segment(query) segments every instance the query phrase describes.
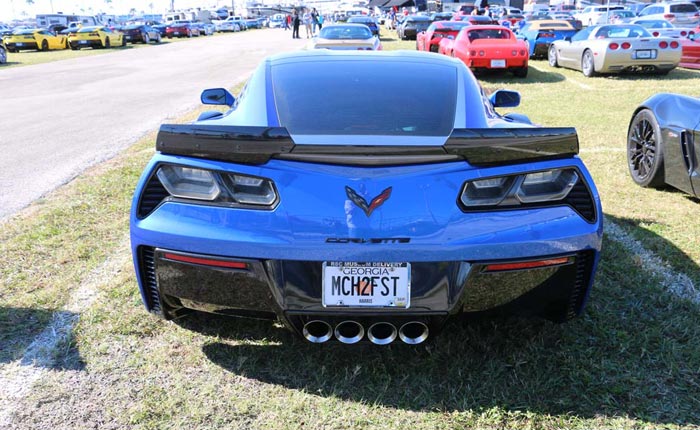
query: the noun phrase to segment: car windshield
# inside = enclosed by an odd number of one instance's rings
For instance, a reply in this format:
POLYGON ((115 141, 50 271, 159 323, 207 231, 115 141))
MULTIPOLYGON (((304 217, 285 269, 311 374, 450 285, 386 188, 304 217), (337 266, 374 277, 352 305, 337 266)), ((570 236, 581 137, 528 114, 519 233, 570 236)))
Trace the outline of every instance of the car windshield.
POLYGON ((12 33, 14 34, 17 35, 23 35, 32 34, 37 30, 33 29, 22 29, 20 30, 16 30, 12 33))
POLYGON ((372 34, 368 27, 364 26, 337 26, 325 27, 320 31, 319 36, 320 38, 336 40, 353 39, 367 39, 372 37, 372 34))
POLYGON ((468 37, 470 41, 478 39, 510 39, 510 31, 503 29, 495 30, 497 29, 473 29, 468 32, 468 37))
POLYGON ((123 28, 126 30, 133 30, 138 29, 142 26, 138 25, 130 25, 123 28))
POLYGON ((693 4, 689 3, 682 3, 678 4, 674 4, 670 5, 670 12, 673 13, 697 13, 698 11, 697 7, 693 4))
POLYGON ((644 27, 637 25, 631 25, 629 26, 602 26, 596 34, 596 38, 600 39, 615 38, 629 38, 652 37, 652 36, 644 27))
POLYGON ((306 135, 383 135, 448 136, 453 129, 457 90, 457 71, 454 66, 441 64, 395 62, 382 64, 380 68, 374 61, 357 60, 338 62, 298 62, 275 65, 272 75, 275 101, 281 123, 291 134, 306 135))

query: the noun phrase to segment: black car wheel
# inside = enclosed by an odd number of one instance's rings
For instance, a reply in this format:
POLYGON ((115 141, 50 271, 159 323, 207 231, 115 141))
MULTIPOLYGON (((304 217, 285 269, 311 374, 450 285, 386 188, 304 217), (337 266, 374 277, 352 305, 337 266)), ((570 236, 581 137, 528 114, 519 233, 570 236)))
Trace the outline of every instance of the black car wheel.
POLYGON ((125 36, 122 36, 122 41, 121 46, 124 47, 127 45, 127 41, 125 36))
POLYGON ((550 47, 548 51, 548 62, 551 67, 559 67, 558 58, 558 56, 555 45, 550 45, 550 47))
POLYGON ((0 64, 2 64, 6 63, 7 59, 7 57, 5 49, 0 46, 0 64))
POLYGON ((659 125, 653 113, 648 108, 637 112, 632 121, 628 133, 627 155, 629 171, 634 182, 643 187, 658 187, 664 185, 664 170, 663 147, 659 125))
POLYGON ((437 45, 431 44, 430 47, 430 52, 434 52, 435 53, 439 52, 439 46, 437 45))
POLYGON ((592 77, 596 75, 594 60, 593 56, 590 50, 586 50, 583 54, 581 62, 581 66, 584 77, 592 77))
POLYGON ((109 38, 108 36, 105 40, 103 47, 105 48, 109 48, 111 47, 111 43, 109 38))
POLYGON ((43 40, 41 44, 41 51, 48 51, 49 47, 48 41, 47 40, 43 40))

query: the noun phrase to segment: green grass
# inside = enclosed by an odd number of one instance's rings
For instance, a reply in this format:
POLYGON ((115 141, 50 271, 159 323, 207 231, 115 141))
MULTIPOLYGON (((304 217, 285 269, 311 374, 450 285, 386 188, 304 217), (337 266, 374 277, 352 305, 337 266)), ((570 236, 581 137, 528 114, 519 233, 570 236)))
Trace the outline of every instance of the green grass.
MULTIPOLYGON (((74 362, 48 374, 23 402, 15 419, 19 428, 60 427, 166 428, 355 429, 382 428, 440 429, 693 428, 700 427, 700 307, 667 293, 636 256, 620 244, 606 239, 597 279, 585 314, 565 325, 518 318, 483 321, 454 321, 432 342, 415 348, 396 343, 388 347, 307 344, 277 324, 200 315, 177 323, 160 321, 144 311, 129 262, 99 284, 99 298, 81 317, 70 346, 57 353, 57 363, 74 362)), ((629 178, 625 161, 626 129, 633 109, 649 95, 663 91, 700 94, 700 73, 677 69, 664 78, 631 76, 585 79, 580 72, 553 68, 538 60, 525 80, 502 74, 479 77, 486 89, 510 88, 521 92, 524 102, 516 111, 529 115, 534 122, 549 126, 575 126, 580 134, 581 153, 599 189, 607 217, 676 269, 700 284, 700 224, 693 219, 700 202, 675 191, 639 188, 629 178)), ((0 364, 15 358, 76 286, 118 246, 127 235, 129 199, 139 173, 152 152, 154 136, 149 136, 109 163, 88 173, 0 228, 0 343, 0 364)), ((413 49, 413 42, 384 41, 385 49, 413 49)))

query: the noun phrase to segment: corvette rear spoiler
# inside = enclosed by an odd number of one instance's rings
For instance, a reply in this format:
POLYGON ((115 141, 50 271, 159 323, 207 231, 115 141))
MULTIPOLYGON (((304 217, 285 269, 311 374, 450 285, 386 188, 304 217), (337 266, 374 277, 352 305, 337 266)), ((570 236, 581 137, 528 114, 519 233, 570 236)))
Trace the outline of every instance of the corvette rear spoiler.
POLYGON ((511 128, 489 129, 455 129, 443 145, 409 146, 335 145, 295 144, 285 127, 174 125, 161 125, 156 142, 156 150, 165 154, 180 155, 246 164, 264 164, 271 159, 278 159, 342 165, 377 166, 431 163, 464 160, 475 166, 497 165, 566 158, 578 154, 578 138, 575 128, 511 128))

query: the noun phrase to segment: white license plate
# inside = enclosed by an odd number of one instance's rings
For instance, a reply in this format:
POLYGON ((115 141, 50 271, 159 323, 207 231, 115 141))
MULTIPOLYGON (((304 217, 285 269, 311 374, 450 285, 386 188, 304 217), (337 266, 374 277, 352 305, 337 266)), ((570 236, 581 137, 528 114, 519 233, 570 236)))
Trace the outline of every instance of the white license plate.
POLYGON ((124 37, 127 39, 125 40, 129 40, 132 38, 129 36, 124 37))
POLYGON ((86 44, 89 42, 85 40, 82 40, 78 42, 81 44, 86 44))
POLYGON ((639 59, 648 59, 652 58, 652 50, 636 50, 635 55, 636 58, 639 59))
POLYGON ((491 68, 505 68, 506 66, 506 60, 502 59, 498 60, 491 60, 491 68))
POLYGON ((323 287, 322 301, 324 307, 385 307, 408 308, 410 304, 410 263, 349 262, 323 262, 323 287))
POLYGON ((25 44, 21 42, 18 42, 17 44, 16 42, 16 46, 22 46, 25 44))
POLYGON ((177 32, 174 32, 174 35, 178 35, 181 33, 177 32))

